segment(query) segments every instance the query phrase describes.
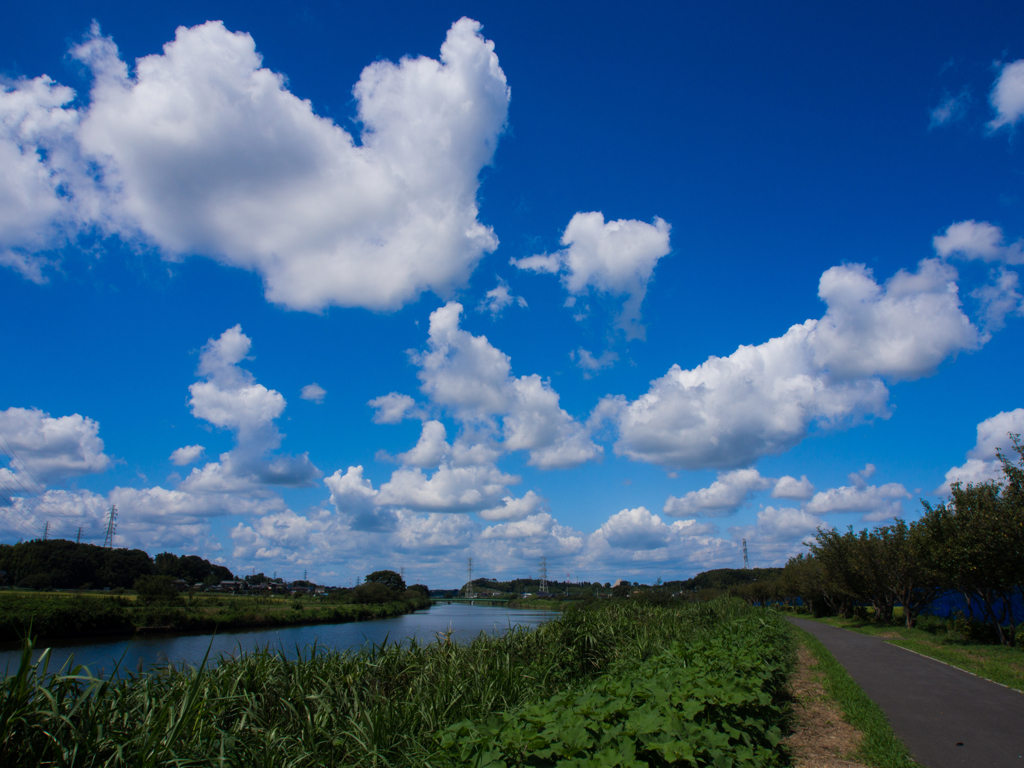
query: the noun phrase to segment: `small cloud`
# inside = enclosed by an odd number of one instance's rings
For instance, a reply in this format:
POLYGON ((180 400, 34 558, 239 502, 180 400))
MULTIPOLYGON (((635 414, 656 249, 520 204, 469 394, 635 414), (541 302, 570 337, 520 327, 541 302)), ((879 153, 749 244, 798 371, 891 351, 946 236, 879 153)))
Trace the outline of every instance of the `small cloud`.
POLYGON ((929 128, 931 129, 961 120, 965 115, 971 100, 969 89, 965 87, 960 93, 955 95, 944 93, 943 98, 937 106, 931 110, 929 128))
POLYGON ((182 447, 173 451, 169 458, 177 466, 184 466, 192 463, 202 456, 205 450, 203 446, 197 444, 182 447))
POLYGON ((312 401, 318 404, 322 403, 326 395, 326 390, 314 382, 303 387, 301 391, 301 398, 305 400, 312 401))
POLYGON ((577 366, 585 371, 584 378, 590 378, 597 372, 606 368, 610 368, 619 360, 619 356, 614 352, 610 350, 606 350, 600 357, 596 357, 591 353, 582 347, 574 352, 570 352, 570 358, 574 360, 577 366))
POLYGON ((511 295, 508 284, 499 277, 497 286, 486 293, 485 298, 478 304, 477 311, 483 312, 487 311, 491 313, 492 318, 496 318, 508 307, 516 303, 523 308, 528 307, 525 298, 511 295))

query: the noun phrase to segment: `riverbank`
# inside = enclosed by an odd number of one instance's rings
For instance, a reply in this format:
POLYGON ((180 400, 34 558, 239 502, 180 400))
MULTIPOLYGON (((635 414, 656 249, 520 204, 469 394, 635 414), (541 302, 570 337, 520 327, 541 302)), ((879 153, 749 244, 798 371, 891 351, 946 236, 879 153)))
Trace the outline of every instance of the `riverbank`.
POLYGON ((0 642, 13 643, 30 634, 41 641, 75 640, 94 637, 121 637, 152 633, 186 633, 258 629, 315 624, 354 622, 394 617, 429 607, 431 603, 427 598, 395 601, 378 604, 358 604, 333 602, 313 597, 258 597, 226 595, 183 597, 174 601, 146 604, 133 595, 107 595, 91 593, 44 593, 0 592, 0 642))
POLYGON ((574 604, 574 601, 556 600, 552 600, 536 598, 528 598, 510 599, 507 604, 510 608, 525 610, 535 610, 564 611, 570 606, 574 604))
POLYGON ((27 649, 18 672, 5 680, 0 702, 7 717, 0 721, 0 764, 14 768, 53 762, 74 752, 79 766, 187 763, 195 765, 459 766, 468 764, 518 766, 573 761, 579 765, 742 764, 767 767, 786 764, 780 740, 788 715, 784 686, 791 659, 791 636, 778 613, 728 600, 713 604, 654 606, 627 600, 579 605, 533 631, 513 629, 500 636, 481 634, 465 645, 449 640, 369 645, 356 652, 319 651, 296 661, 267 648, 210 666, 178 668, 106 682, 82 674, 44 674, 27 649))

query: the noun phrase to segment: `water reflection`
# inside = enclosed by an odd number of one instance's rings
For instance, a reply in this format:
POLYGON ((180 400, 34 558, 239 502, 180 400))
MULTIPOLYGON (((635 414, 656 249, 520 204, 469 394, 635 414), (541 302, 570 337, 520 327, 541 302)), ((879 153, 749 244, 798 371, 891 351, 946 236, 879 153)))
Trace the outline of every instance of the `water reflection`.
MULTIPOLYGON (((467 642, 481 633, 501 634, 513 626, 534 627, 558 616, 550 612, 517 610, 500 607, 454 604, 434 606, 430 609, 389 619, 339 624, 325 624, 212 635, 160 636, 140 636, 130 640, 120 639, 107 642, 41 644, 35 655, 37 661, 47 644, 50 648, 49 671, 59 670, 73 654, 73 663, 85 665, 95 674, 109 675, 116 666, 123 672, 137 672, 168 663, 198 665, 208 651, 211 662, 223 655, 232 657, 263 647, 283 652, 291 659, 314 646, 335 650, 358 648, 371 643, 376 644, 403 642, 414 636, 421 643, 432 642, 439 633, 449 633, 457 642, 467 642)), ((0 651, 0 669, 10 674, 16 671, 21 652, 13 650, 0 651)))

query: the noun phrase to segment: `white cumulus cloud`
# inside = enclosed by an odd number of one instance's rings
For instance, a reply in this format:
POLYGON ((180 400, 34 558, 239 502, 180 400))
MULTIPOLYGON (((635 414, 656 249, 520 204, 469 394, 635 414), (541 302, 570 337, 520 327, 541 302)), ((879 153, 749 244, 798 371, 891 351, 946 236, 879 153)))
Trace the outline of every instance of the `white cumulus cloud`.
POLYGON ((477 219, 478 174, 491 159, 506 121, 510 92, 491 43, 480 35, 480 24, 465 17, 452 25, 437 60, 423 56, 367 65, 353 90, 361 132, 358 139, 288 90, 284 76, 265 67, 252 37, 213 21, 190 28, 180 26, 161 52, 138 59, 130 75, 113 42, 96 28, 71 54, 92 69, 90 103, 79 110, 65 108, 75 93, 42 77, 2 90, 0 152, 6 170, 0 190, 0 261, 40 281, 40 256, 88 226, 153 245, 169 260, 197 253, 262 275, 268 300, 296 309, 318 311, 331 304, 394 310, 429 289, 443 295, 464 284, 482 256, 497 247, 497 237, 477 219))
POLYGON ((740 346, 730 357, 713 357, 689 371, 675 365, 635 401, 610 396, 601 400, 590 421, 609 420, 619 429, 615 452, 636 460, 685 469, 747 467, 760 457, 789 450, 805 437, 812 425, 834 429, 871 416, 888 417, 888 383, 930 376, 943 361, 964 350, 975 350, 982 342, 980 334, 961 309, 954 268, 940 261, 926 258, 913 273, 901 270, 880 286, 863 264, 834 267, 823 273, 818 292, 828 308, 823 318, 792 326, 784 335, 755 346, 740 346))
POLYGON ((778 479, 771 494, 772 498, 777 498, 799 500, 806 500, 813 496, 815 489, 813 485, 804 474, 799 480, 791 476, 787 475, 778 479))
POLYGON ((1005 243, 1004 233, 1001 228, 986 221, 978 221, 972 219, 954 223, 947 228, 944 233, 933 238, 933 246, 937 254, 943 258, 953 257, 968 260, 981 260, 987 262, 1000 262, 1012 265, 1024 264, 1024 241, 1020 240, 1010 244, 1005 243))
POLYGON ((500 449, 507 451, 528 451, 530 465, 545 469, 574 466, 601 456, 603 449, 592 441, 588 429, 560 407, 558 393, 538 375, 512 376, 510 357, 491 345, 485 336, 474 336, 460 327, 461 304, 451 302, 431 313, 427 351, 412 353, 412 360, 420 369, 421 388, 434 404, 446 409, 466 428, 501 435, 500 449))
POLYGON ((499 277, 497 286, 486 293, 485 298, 479 303, 477 310, 481 312, 488 311, 494 319, 501 315, 505 309, 515 304, 522 308, 528 307, 526 299, 520 296, 513 296, 506 281, 499 277))
POLYGON ((1004 126, 1014 125, 1024 114, 1024 60, 1017 60, 1003 66, 990 94, 990 102, 996 114, 992 121, 988 123, 989 130, 996 130, 1004 126))
POLYGON ((414 399, 407 395, 394 392, 372 399, 368 403, 375 411, 372 422, 379 424, 396 424, 410 417, 418 419, 419 415, 414 399))
POLYGON ((251 340, 237 324, 215 339, 210 339, 201 351, 197 373, 203 379, 190 385, 190 406, 194 416, 235 434, 236 444, 233 450, 220 455, 219 461, 194 469, 181 485, 184 490, 197 491, 240 490, 244 487, 266 485, 307 486, 323 475, 309 460, 308 453, 297 456, 271 454, 280 446, 282 436, 274 422, 284 411, 287 403, 281 394, 256 382, 252 373, 239 365, 251 350, 251 340))
POLYGON ((177 466, 184 466, 193 463, 204 453, 205 449, 203 445, 193 444, 195 445, 184 446, 173 451, 170 456, 170 460, 177 466))
POLYGON ((850 474, 851 485, 832 488, 815 494, 804 506, 804 511, 817 515, 833 513, 862 513, 865 521, 880 521, 899 516, 902 512, 902 500, 911 496, 901 483, 888 483, 880 486, 868 485, 866 481, 874 472, 875 466, 868 464, 862 472, 850 474))
POLYGON ((977 438, 975 446, 967 453, 966 462, 947 471, 944 482, 935 492, 941 494, 948 494, 953 483, 959 481, 964 484, 985 482, 989 480, 1002 478, 1001 464, 996 457, 997 449, 1012 460, 1012 443, 1008 434, 1024 434, 1024 408, 1018 408, 1012 411, 1001 412, 979 423, 977 427, 977 438))
POLYGON ((104 442, 99 436, 99 422, 77 414, 55 418, 36 408, 12 407, 0 412, 0 447, 6 453, 13 452, 12 461, 8 468, 0 470, 17 479, 20 475, 25 485, 34 489, 33 478, 38 484, 46 485, 67 478, 105 471, 111 465, 111 458, 104 453, 104 442), (23 476, 26 471, 30 477, 23 476))
POLYGON ((423 422, 421 435, 416 445, 409 451, 396 456, 402 463, 407 465, 426 468, 438 466, 442 460, 451 452, 451 448, 446 439, 447 435, 445 427, 441 422, 434 420, 423 422))
POLYGON ((490 521, 515 521, 524 519, 537 512, 543 504, 543 500, 534 491, 530 490, 522 497, 505 496, 502 500, 502 504, 498 506, 478 512, 478 516, 482 519, 490 521))
POLYGON ((322 403, 327 393, 325 389, 314 382, 308 385, 306 385, 301 389, 300 396, 302 399, 314 402, 318 404, 322 403))
POLYGON ((757 469, 747 468, 717 474, 717 479, 708 487, 687 493, 682 497, 670 496, 663 508, 663 513, 677 517, 698 515, 709 516, 724 516, 736 512, 754 492, 767 489, 775 485, 774 479, 761 476, 757 469))
POLYGON ((510 261, 519 268, 542 273, 562 273, 563 284, 573 297, 584 294, 589 290, 626 298, 616 323, 628 339, 643 338, 645 333, 641 320, 641 306, 658 260, 670 253, 670 224, 655 216, 653 224, 635 220, 618 220, 606 222, 601 212, 579 212, 572 217, 561 239, 564 249, 553 254, 541 254, 510 261))

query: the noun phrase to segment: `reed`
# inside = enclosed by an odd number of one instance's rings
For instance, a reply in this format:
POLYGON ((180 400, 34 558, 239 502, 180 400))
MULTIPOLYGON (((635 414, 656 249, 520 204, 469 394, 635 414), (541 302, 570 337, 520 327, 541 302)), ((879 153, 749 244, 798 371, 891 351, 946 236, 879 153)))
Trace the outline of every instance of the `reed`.
POLYGON ((354 652, 339 652, 315 647, 302 650, 296 660, 266 649, 190 669, 167 667, 153 672, 100 679, 81 666, 50 671, 46 653, 33 665, 31 643, 25 643, 18 671, 5 679, 0 694, 0 766, 268 766, 427 766, 451 764, 439 741, 445 729, 464 720, 477 721, 583 686, 613 666, 625 662, 643 662, 677 643, 693 642, 720 633, 722 625, 754 611, 735 600, 669 607, 620 602, 572 608, 560 618, 531 631, 515 628, 500 637, 482 635, 467 644, 457 644, 449 633, 431 642, 386 643, 354 652))

